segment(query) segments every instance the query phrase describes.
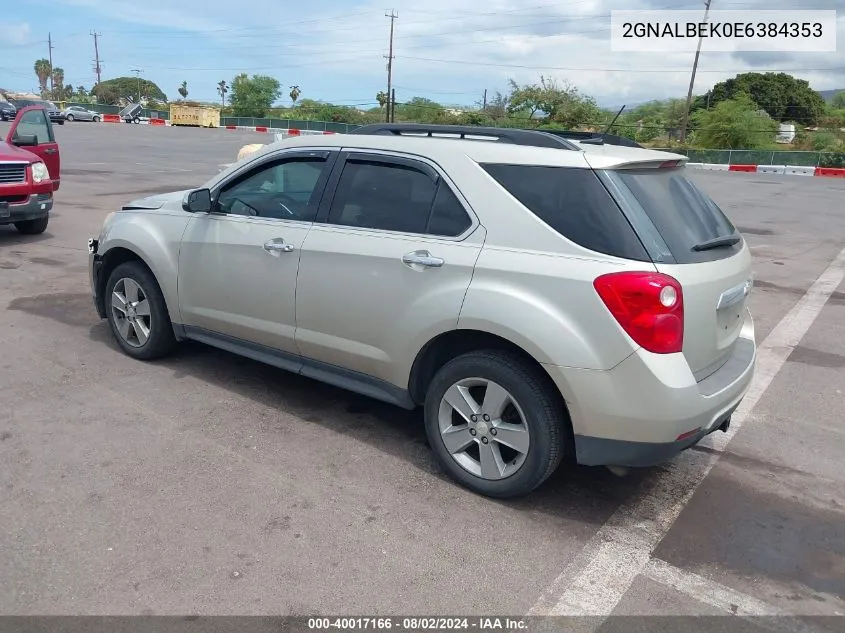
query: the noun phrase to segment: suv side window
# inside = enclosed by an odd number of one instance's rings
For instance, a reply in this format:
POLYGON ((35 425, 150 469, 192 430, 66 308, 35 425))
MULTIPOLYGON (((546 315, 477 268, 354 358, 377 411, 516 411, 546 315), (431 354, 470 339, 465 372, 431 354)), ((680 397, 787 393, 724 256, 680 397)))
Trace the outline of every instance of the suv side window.
POLYGON ((52 130, 45 111, 40 109, 28 111, 22 114, 14 135, 14 139, 20 136, 37 136, 38 144, 49 143, 54 141, 52 130))
POLYGON ((645 248, 624 214, 592 169, 502 164, 483 164, 484 170, 525 207, 556 232, 586 249, 620 258, 639 261, 651 261, 645 248))
POLYGON ((451 237, 461 235, 471 224, 471 220, 453 192, 441 178, 434 178, 422 166, 418 169, 404 161, 400 162, 377 158, 351 158, 345 163, 328 216, 328 224, 419 234, 428 234, 451 237))
POLYGON ((323 185, 321 179, 326 169, 327 159, 322 156, 297 156, 263 164, 222 189, 217 198, 216 204, 219 212, 235 215, 302 221, 314 221, 323 185))

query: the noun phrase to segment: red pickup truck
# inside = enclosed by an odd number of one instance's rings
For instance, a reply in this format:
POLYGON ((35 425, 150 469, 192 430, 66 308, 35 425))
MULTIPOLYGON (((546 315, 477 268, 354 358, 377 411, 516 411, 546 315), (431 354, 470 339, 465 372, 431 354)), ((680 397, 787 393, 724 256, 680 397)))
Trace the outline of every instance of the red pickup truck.
POLYGON ((48 114, 41 106, 31 106, 19 110, 8 132, 5 142, 0 141, 0 225, 14 224, 19 232, 25 234, 40 234, 46 230, 53 203, 53 194, 60 186, 60 152, 48 114))

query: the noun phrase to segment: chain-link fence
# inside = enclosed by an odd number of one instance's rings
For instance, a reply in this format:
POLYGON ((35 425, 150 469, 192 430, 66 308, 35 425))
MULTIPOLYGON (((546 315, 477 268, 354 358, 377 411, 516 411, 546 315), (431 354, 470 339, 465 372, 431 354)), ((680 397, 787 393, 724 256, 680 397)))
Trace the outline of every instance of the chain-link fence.
POLYGON ((801 151, 740 150, 692 149, 686 150, 667 149, 663 150, 687 155, 690 162, 701 163, 729 164, 771 165, 799 166, 833 168, 845 168, 845 153, 801 151))

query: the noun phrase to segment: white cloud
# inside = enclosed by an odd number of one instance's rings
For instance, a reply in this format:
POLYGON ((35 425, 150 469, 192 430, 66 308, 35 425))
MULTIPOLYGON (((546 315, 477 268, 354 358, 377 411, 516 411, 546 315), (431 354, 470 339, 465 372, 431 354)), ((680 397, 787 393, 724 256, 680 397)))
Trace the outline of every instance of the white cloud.
POLYGON ((12 45, 23 45, 28 43, 31 29, 27 22, 19 23, 0 22, 0 41, 12 45))

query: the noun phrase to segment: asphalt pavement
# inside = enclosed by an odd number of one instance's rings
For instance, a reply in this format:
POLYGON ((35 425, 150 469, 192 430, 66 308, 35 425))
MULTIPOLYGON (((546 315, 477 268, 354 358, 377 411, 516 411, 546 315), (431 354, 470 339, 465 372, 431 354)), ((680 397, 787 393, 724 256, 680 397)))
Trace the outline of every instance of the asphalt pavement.
MULTIPOLYGON (((245 144, 270 141, 269 134, 140 126, 75 123, 57 127, 64 172, 48 230, 41 236, 20 236, 11 227, 0 227, 0 601, 2 614, 502 614, 713 614, 805 616, 845 614, 845 397, 845 256, 845 180, 715 172, 693 174, 747 236, 754 255, 756 285, 751 299, 762 363, 754 395, 730 437, 712 437, 667 465, 618 477, 601 468, 563 468, 529 498, 505 502, 478 497, 456 486, 437 468, 426 445, 420 416, 197 344, 186 344, 167 360, 142 364, 121 354, 91 304, 86 265, 86 238, 96 235, 106 214, 133 198, 200 185, 245 144)), ((806 621, 782 620, 799 631, 806 621)))

